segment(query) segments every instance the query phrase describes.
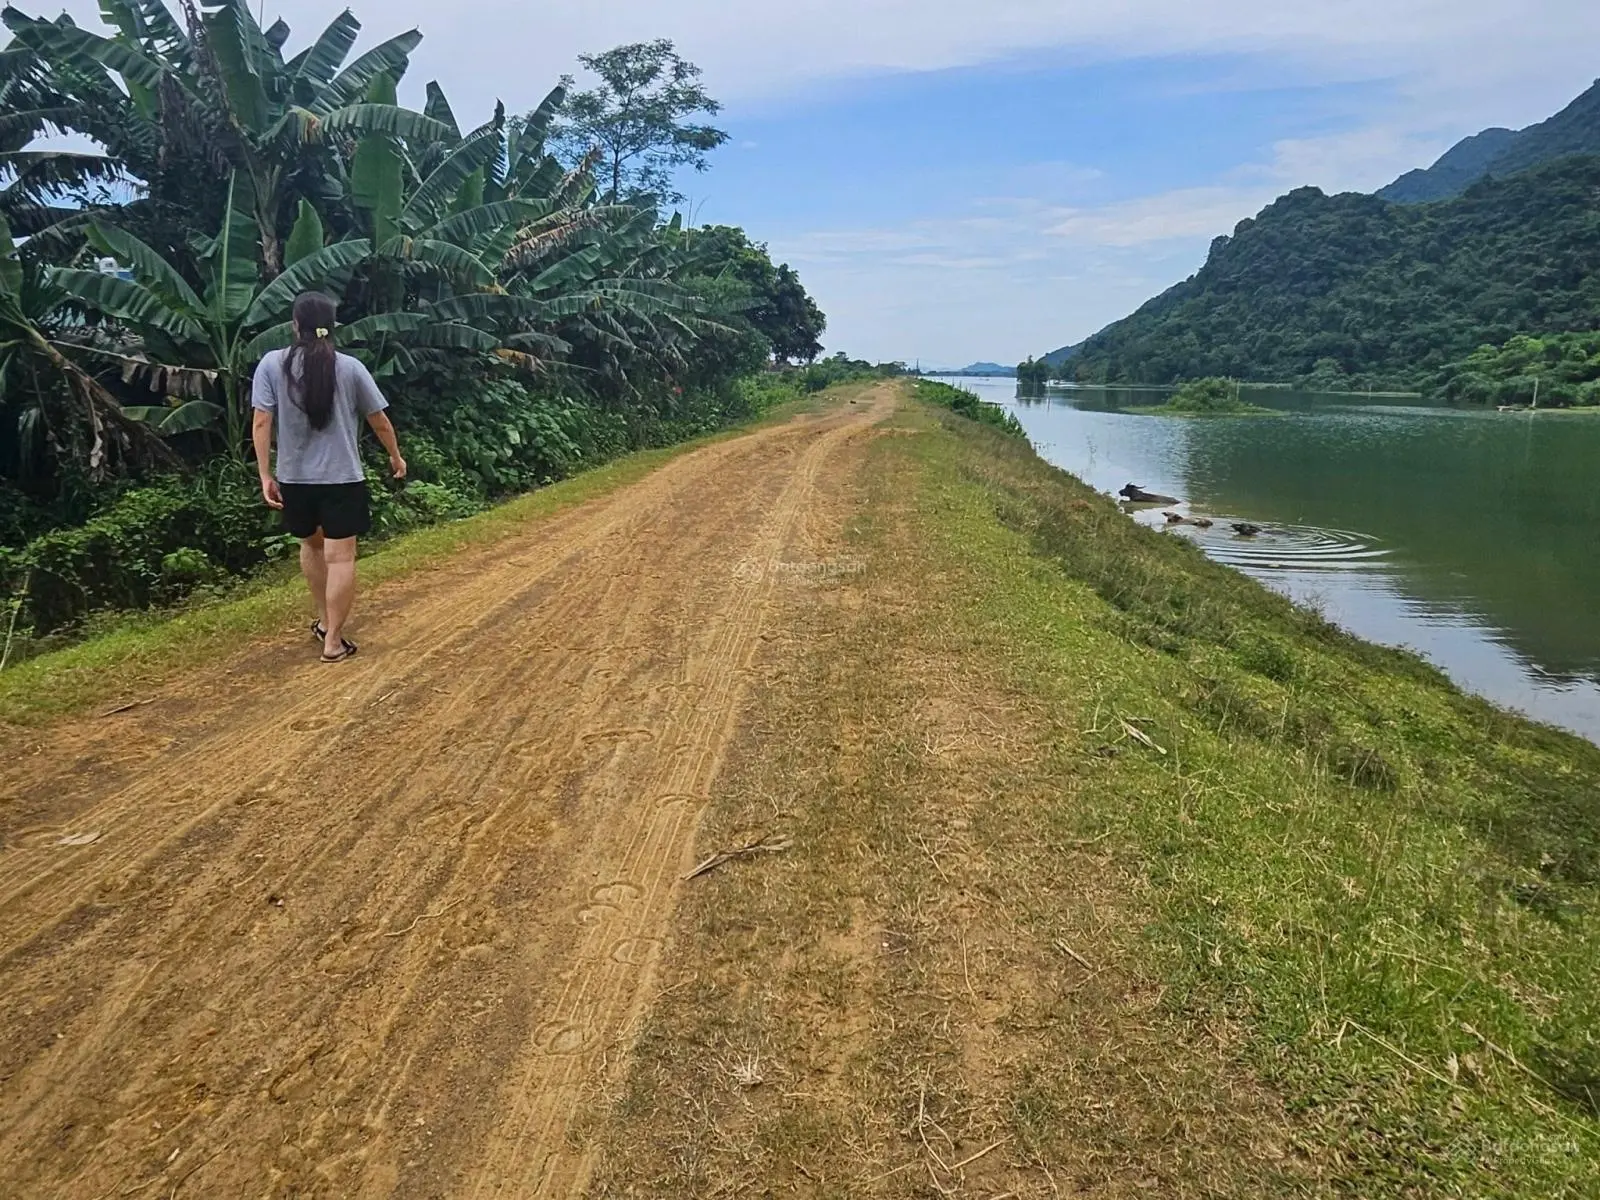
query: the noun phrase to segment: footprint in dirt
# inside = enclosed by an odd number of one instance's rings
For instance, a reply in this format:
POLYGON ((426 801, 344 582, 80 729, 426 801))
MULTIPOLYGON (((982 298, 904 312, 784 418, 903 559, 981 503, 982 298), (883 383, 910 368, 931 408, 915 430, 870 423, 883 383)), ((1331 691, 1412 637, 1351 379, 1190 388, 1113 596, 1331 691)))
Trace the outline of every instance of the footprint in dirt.
POLYGON ((541 1028, 535 1036, 535 1044, 543 1054, 554 1056, 572 1055, 583 1051, 593 1040, 592 1031, 580 1024, 565 1022, 553 1022, 541 1028))

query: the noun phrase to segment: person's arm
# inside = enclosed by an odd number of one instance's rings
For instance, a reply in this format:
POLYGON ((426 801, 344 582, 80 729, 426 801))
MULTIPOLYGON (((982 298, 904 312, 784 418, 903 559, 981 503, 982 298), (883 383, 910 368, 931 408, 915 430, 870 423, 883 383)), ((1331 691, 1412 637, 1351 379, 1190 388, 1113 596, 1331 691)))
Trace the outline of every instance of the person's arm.
POLYGON ((388 454, 392 473, 397 480, 406 478, 407 466, 399 448, 396 432, 386 413, 388 403, 369 371, 359 360, 352 360, 355 396, 358 409, 388 454))
POLYGON ((252 436, 263 498, 266 504, 273 509, 281 509, 283 505, 280 489, 270 469, 273 420, 272 412, 256 408, 253 415, 252 436))
POLYGON ((251 401, 253 410, 252 437, 263 499, 268 506, 274 509, 281 509, 283 505, 280 489, 271 469, 272 438, 276 397, 273 377, 264 360, 258 367, 253 380, 251 401))
POLYGON ((399 449, 396 432, 385 411, 380 410, 367 415, 366 419, 368 424, 389 455, 391 470, 396 479, 404 479, 407 472, 407 465, 399 449))

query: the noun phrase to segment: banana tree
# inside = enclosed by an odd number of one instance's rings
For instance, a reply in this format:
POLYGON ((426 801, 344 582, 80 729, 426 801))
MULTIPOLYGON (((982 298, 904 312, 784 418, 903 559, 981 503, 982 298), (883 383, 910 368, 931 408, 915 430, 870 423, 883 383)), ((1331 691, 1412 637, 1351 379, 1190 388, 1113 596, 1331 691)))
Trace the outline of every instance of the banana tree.
POLYGON ((47 449, 59 457, 78 459, 92 480, 103 479, 121 458, 124 462, 176 464, 175 456, 155 437, 125 414, 114 397, 57 342, 50 324, 66 296, 37 261, 17 249, 4 217, 0 215, 0 416, 15 434, 0 439, 15 448, 15 473, 24 475, 47 449))
POLYGON ((108 223, 93 222, 88 230, 92 245, 127 268, 134 279, 74 268, 53 268, 48 279, 71 301, 112 319, 140 338, 141 354, 114 356, 127 375, 153 376, 177 402, 160 420, 166 432, 220 424, 230 453, 240 455, 244 447, 246 378, 259 354, 258 339, 267 332, 279 337, 297 294, 315 287, 337 290, 352 268, 372 252, 365 238, 336 242, 305 255, 269 283, 261 284, 258 268, 259 241, 253 220, 234 204, 236 184, 230 183, 224 219, 216 236, 194 239, 202 280, 198 291, 175 265, 137 237, 108 223))
MULTIPOLYGON (((263 273, 270 279, 284 267, 281 231, 302 173, 340 173, 325 151, 372 133, 435 139, 449 135, 447 126, 418 112, 365 99, 372 83, 379 75, 402 76, 421 35, 414 30, 383 42, 341 69, 362 26, 348 11, 335 18, 310 47, 286 60, 282 51, 291 31, 281 20, 263 32, 244 0, 182 1, 186 30, 176 23, 159 0, 101 0, 101 10, 116 32, 107 38, 63 22, 46 22, 7 8, 3 18, 20 45, 36 53, 83 102, 56 123, 95 135, 87 125, 90 109, 104 106, 107 87, 119 93, 131 123, 159 129, 161 153, 168 159, 235 172, 243 186, 232 199, 254 219, 263 273)), ((141 168, 153 174, 160 168, 149 161, 141 168)))

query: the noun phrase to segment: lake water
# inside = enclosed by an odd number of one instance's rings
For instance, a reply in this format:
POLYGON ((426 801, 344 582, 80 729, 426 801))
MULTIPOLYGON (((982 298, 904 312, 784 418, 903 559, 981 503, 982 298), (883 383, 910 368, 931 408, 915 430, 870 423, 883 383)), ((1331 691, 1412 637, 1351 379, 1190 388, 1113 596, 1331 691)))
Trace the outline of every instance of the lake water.
MULTIPOLYGON (((1600 435, 1600 416, 1498 413, 1349 397, 1249 391, 1247 399, 1285 415, 1192 419, 1127 414, 1123 408, 1164 402, 1166 393, 1051 388, 1044 399, 1019 399, 1014 380, 950 380, 1015 413, 1042 456, 1108 494, 1130 482, 1182 500, 1175 511, 1216 520, 1212 530, 1178 525, 1171 535, 1192 538, 1211 556, 1302 602, 1309 602, 1358 636, 1422 653, 1465 688, 1600 742, 1600 435), (1229 521, 1250 521, 1268 530, 1252 540, 1228 529, 1229 521)), ((1160 509, 1135 512, 1140 522, 1165 527, 1160 509)))

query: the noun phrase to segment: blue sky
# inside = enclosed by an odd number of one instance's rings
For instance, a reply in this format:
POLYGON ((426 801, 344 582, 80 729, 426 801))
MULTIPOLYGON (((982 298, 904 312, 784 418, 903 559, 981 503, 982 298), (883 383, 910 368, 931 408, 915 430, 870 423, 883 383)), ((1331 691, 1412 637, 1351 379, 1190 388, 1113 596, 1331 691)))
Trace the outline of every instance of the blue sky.
MULTIPOLYGON (((667 36, 704 69, 732 139, 705 174, 685 180, 699 220, 741 224, 795 267, 829 315, 828 346, 858 355, 955 366, 981 357, 1010 361, 1081 339, 1199 267, 1211 240, 1294 185, 1370 190, 1489 124, 1519 127, 1552 114, 1600 74, 1600 5, 1590 0, 984 0, 790 0, 781 6, 740 0, 457 0, 350 0, 371 41, 415 25, 426 34, 401 97, 418 105, 427 79, 443 83, 463 121, 485 116, 498 96, 514 110, 531 107, 580 54, 633 40, 667 36)), ((340 8, 323 0, 265 0, 265 17, 284 16, 301 46, 340 8)), ((85 24, 96 25, 94 0, 65 4, 85 24)), ((54 13, 58 3, 20 1, 25 10, 54 13)))

